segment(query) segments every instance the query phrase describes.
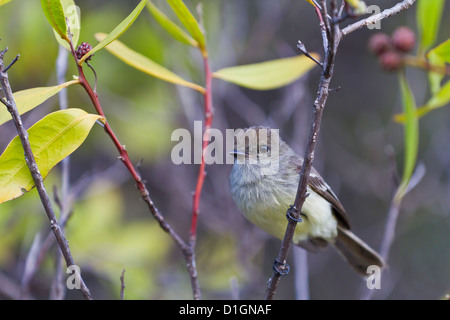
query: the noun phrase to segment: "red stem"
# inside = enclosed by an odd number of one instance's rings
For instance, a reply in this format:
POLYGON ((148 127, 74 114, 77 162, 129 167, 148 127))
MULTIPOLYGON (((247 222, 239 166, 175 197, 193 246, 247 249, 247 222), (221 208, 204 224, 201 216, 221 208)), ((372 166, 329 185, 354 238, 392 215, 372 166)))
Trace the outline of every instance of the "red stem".
MULTIPOLYGON (((158 222, 162 229, 167 232, 181 250, 185 259, 187 268, 190 275, 194 299, 197 300, 201 298, 201 294, 195 264, 195 257, 193 247, 184 242, 181 238, 166 221, 154 204, 146 187, 140 176, 131 162, 127 152, 124 146, 120 142, 112 130, 105 116, 99 101, 98 96, 92 89, 84 74, 82 66, 78 64, 78 60, 75 53, 72 43, 70 43, 72 54, 77 64, 79 75, 79 81, 89 96, 98 114, 104 118, 104 129, 113 142, 120 155, 120 159, 128 169, 134 180, 143 200, 144 200, 153 216, 158 222)), ((212 78, 210 74, 208 78, 212 78)))
POLYGON ((189 242, 192 249, 195 246, 197 229, 197 220, 199 212, 200 199, 206 173, 205 169, 206 165, 204 157, 204 152, 208 144, 209 140, 209 129, 211 128, 213 117, 212 88, 211 89, 212 79, 212 75, 209 64, 208 55, 203 56, 204 61, 205 77, 204 107, 205 114, 204 119, 205 123, 204 128, 202 142, 202 153, 201 162, 199 170, 195 192, 193 196, 193 207, 191 225, 189 242))
POLYGON ((104 128, 106 132, 110 137, 116 147, 119 151, 121 160, 125 165, 132 175, 137 184, 138 189, 142 192, 145 190, 145 186, 144 186, 140 176, 135 169, 131 162, 127 152, 124 146, 120 142, 114 133, 107 120, 99 103, 98 96, 92 89, 85 77, 82 67, 78 66, 80 84, 84 87, 90 98, 98 114, 105 118, 104 124, 104 128))

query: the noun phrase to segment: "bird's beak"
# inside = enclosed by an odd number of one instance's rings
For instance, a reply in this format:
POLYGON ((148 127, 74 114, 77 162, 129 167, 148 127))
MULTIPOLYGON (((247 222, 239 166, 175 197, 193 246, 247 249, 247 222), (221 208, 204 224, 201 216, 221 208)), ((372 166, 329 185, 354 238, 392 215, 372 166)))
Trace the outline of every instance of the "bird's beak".
POLYGON ((250 156, 246 153, 241 151, 235 150, 231 151, 228 153, 233 156, 236 159, 238 156, 239 155, 247 157, 250 156))

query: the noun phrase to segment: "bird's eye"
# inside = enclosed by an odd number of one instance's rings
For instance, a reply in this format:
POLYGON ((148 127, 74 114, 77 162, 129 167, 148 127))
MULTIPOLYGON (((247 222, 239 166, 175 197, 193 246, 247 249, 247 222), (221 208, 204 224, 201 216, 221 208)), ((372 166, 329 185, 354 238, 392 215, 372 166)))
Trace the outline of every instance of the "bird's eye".
POLYGON ((261 145, 260 148, 259 153, 269 153, 267 152, 271 149, 266 145, 261 145))

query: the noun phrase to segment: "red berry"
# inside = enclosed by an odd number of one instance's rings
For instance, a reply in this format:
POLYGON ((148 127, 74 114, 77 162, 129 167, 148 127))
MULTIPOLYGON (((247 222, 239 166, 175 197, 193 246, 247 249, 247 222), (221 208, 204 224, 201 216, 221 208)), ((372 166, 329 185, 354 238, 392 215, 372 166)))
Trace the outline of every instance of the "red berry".
POLYGON ((384 52, 381 56, 380 54, 379 60, 382 68, 387 71, 395 71, 400 69, 403 65, 403 56, 402 54, 392 50, 384 52))
MULTIPOLYGON (((77 49, 76 52, 77 59, 80 59, 86 54, 92 50, 92 46, 88 43, 86 42, 84 42, 80 44, 77 49)), ((90 60, 92 57, 93 56, 89 56, 86 60, 90 60)))
POLYGON ((402 52, 406 52, 405 53, 409 52, 413 49, 415 45, 416 39, 415 35, 413 31, 407 27, 402 26, 396 29, 392 35, 392 39, 394 47, 397 49, 402 52))
POLYGON ((380 32, 373 35, 370 39, 368 45, 369 50, 373 53, 378 56, 387 51, 392 47, 392 43, 391 39, 387 34, 383 33, 380 32))

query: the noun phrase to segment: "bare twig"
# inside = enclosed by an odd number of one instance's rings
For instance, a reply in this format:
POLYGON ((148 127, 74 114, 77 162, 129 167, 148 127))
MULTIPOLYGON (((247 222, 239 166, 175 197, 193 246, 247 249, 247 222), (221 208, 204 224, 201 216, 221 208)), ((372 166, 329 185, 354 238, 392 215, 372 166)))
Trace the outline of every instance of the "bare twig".
POLYGON ((308 255, 307 251, 295 245, 294 250, 294 257, 295 265, 297 268, 295 271, 295 284, 296 300, 309 300, 310 296, 309 295, 309 286, 308 275, 309 277, 308 268, 308 255))
MULTIPOLYGON (((24 150, 26 163, 30 171, 37 190, 46 213, 50 223, 50 226, 56 238, 65 260, 68 267, 75 264, 73 259, 67 242, 61 229, 55 214, 51 203, 43 182, 43 178, 36 163, 28 138, 28 134, 22 123, 21 117, 17 109, 9 82, 8 75, 4 70, 4 66, 3 59, 7 49, 0 51, 0 81, 7 101, 2 100, 11 114, 15 126, 22 144, 24 150)), ((86 299, 93 299, 87 287, 81 278, 81 292, 86 299)))
POLYGON ((36 271, 36 263, 39 251, 39 247, 41 246, 41 234, 37 233, 34 238, 26 259, 25 262, 24 270, 22 278, 21 286, 20 299, 22 299, 29 294, 29 285, 32 278, 36 271))
MULTIPOLYGON (((282 275, 286 274, 289 270, 286 264, 290 246, 297 224, 300 220, 300 212, 307 195, 307 189, 308 179, 311 169, 314 156, 314 152, 324 107, 329 93, 329 86, 333 73, 335 53, 340 39, 340 31, 337 25, 331 25, 325 21, 326 32, 321 33, 327 37, 324 41, 328 46, 324 58, 322 74, 320 80, 318 94, 314 104, 314 112, 304 158, 304 162, 300 174, 300 180, 294 204, 288 211, 288 225, 282 243, 279 254, 274 265, 274 273, 268 282, 265 299, 273 299, 280 280, 282 275)), ((322 2, 322 12, 317 16, 321 17, 328 15, 325 1, 322 2)), ((322 20, 320 22, 322 27, 322 20)))
POLYGON ((3 72, 7 72, 18 60, 20 56, 21 55, 17 55, 9 65, 5 68, 4 68, 3 72))
POLYGON ((342 30, 342 35, 345 36, 356 30, 372 24, 374 24, 382 20, 397 14, 407 9, 413 5, 417 0, 405 0, 390 8, 385 10, 380 13, 371 16, 349 25, 342 30))
POLYGON ((195 263, 195 249, 197 234, 197 222, 199 213, 201 193, 206 175, 206 164, 204 156, 204 151, 209 143, 209 130, 212 125, 213 114, 212 95, 212 74, 210 69, 208 56, 205 54, 203 55, 205 78, 204 107, 204 128, 202 137, 202 153, 200 166, 195 191, 193 197, 193 201, 191 227, 189 237, 189 246, 192 257, 191 265, 188 266, 191 268, 191 284, 194 294, 194 299, 201 299, 201 293, 198 280, 195 263))
POLYGON ((7 297, 5 298, 17 300, 18 299, 30 300, 34 300, 34 297, 28 294, 22 295, 21 288, 21 286, 16 283, 5 274, 4 273, 0 271, 0 296, 7 297))
POLYGON ((194 299, 200 299, 200 291, 198 283, 194 251, 191 246, 186 243, 173 229, 169 223, 165 220, 163 216, 155 205, 145 184, 129 157, 124 145, 121 144, 118 138, 113 131, 104 113, 97 94, 92 88, 84 74, 83 67, 79 65, 73 45, 71 43, 71 52, 77 65, 80 83, 88 95, 97 113, 105 118, 104 129, 114 144, 120 155, 119 158, 128 170, 133 178, 140 193, 141 197, 146 204, 149 210, 160 226, 170 236, 182 253, 184 257, 189 274, 191 278, 194 299))
MULTIPOLYGON (((380 255, 386 263, 387 262, 390 250, 394 241, 396 227, 401 205, 401 201, 396 201, 395 196, 398 190, 395 190, 388 213, 386 222, 385 231, 383 236, 381 246, 380 255)), ((421 162, 417 167, 409 182, 404 195, 408 193, 421 181, 424 176, 426 171, 425 167, 421 162)), ((366 286, 365 293, 362 298, 364 300, 370 300, 375 290, 367 290, 366 286)))
POLYGON ((126 286, 125 283, 124 273, 125 275, 125 269, 123 269, 120 277, 121 286, 120 293, 120 299, 123 300, 124 300, 124 291, 126 286))
POLYGON ((386 18, 396 14, 410 7, 416 0, 405 0, 391 8, 385 10, 379 14, 361 20, 341 30, 338 24, 340 10, 337 6, 335 1, 331 1, 331 19, 328 18, 328 8, 325 0, 321 0, 321 8, 315 6, 320 25, 325 51, 324 61, 322 62, 323 68, 319 83, 319 87, 316 99, 314 103, 314 112, 307 145, 305 150, 304 161, 300 174, 300 179, 294 204, 288 209, 287 213, 288 223, 278 256, 275 260, 274 265, 274 272, 267 284, 265 299, 273 299, 277 288, 282 276, 288 274, 289 268, 286 263, 289 250, 297 223, 301 221, 300 217, 301 209, 305 200, 308 195, 307 190, 308 179, 314 157, 314 153, 321 122, 323 111, 330 91, 329 87, 333 73, 335 58, 338 46, 344 36, 358 29, 386 18))
MULTIPOLYGON (((61 161, 61 195, 59 198, 55 187, 54 190, 55 203, 59 206, 60 212, 60 220, 64 220, 67 221, 67 217, 72 213, 72 204, 68 202, 70 178, 70 156, 68 156, 61 161)), ((55 266, 55 277, 54 277, 50 294, 50 299, 55 300, 60 300, 64 299, 65 293, 65 289, 62 265, 61 260, 61 254, 57 250, 55 258, 56 261, 55 266)), ((59 45, 58 55, 56 62, 56 71, 57 83, 60 84, 64 83, 66 79, 66 75, 68 64, 68 50, 61 45, 59 45)), ((61 110, 68 109, 68 99, 67 88, 63 88, 58 94, 59 104, 61 110)), ((65 222, 61 227, 64 231, 65 222)))

